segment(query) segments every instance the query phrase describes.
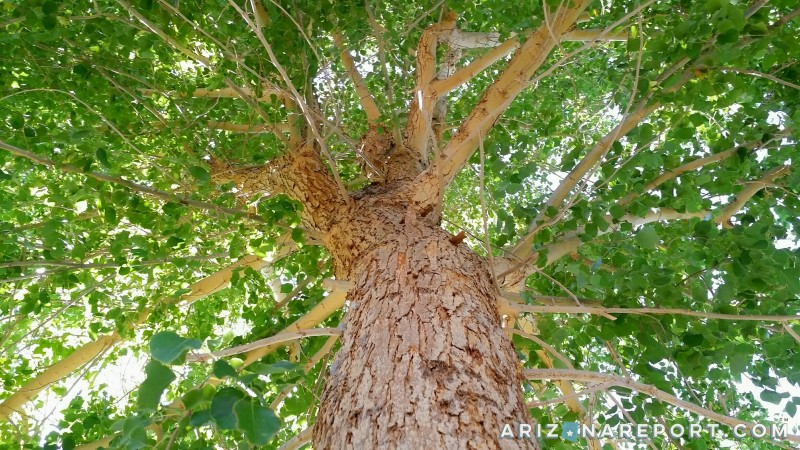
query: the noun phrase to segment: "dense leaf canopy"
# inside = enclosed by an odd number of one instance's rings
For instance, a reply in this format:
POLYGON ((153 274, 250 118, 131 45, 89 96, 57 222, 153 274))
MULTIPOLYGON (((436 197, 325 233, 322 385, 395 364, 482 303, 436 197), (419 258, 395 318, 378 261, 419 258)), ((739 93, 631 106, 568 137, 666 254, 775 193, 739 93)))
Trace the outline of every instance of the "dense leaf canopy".
MULTIPOLYGON (((97 0, 92 2, 3 0, 0 10, 0 403, 24 392, 46 370, 56 376, 0 422, 0 448, 69 448, 98 441, 128 448, 277 448, 312 425, 342 312, 337 310, 291 329, 324 299, 337 295, 328 254, 300 224, 301 205, 282 195, 243 199, 232 184, 215 183, 211 159, 244 166, 268 162, 286 150, 287 128, 312 117, 343 185, 352 192, 370 183, 359 155, 368 120, 341 52, 348 50, 380 110, 381 132, 401 136, 414 95, 417 44, 425 29, 453 10, 463 32, 495 32, 493 39, 526 39, 530 30, 546 24, 545 4, 536 2, 237 1, 97 0), (274 343, 260 354, 207 360, 197 355, 320 324, 328 331, 274 343), (69 357, 91 356, 74 367, 53 365, 69 357)), ((588 41, 562 40, 491 130, 446 191, 441 224, 454 234, 465 230, 468 245, 488 258, 526 255, 533 266, 520 293, 507 293, 526 307, 549 305, 563 308, 508 320, 519 331, 512 339, 524 368, 576 369, 620 375, 723 415, 758 423, 775 423, 775 409, 799 419, 800 269, 797 246, 800 211, 797 130, 800 125, 800 23, 796 1, 621 1, 592 2, 577 27, 608 32, 588 41), (558 202, 550 200, 569 172, 604 141, 610 145, 558 202), (652 308, 647 314, 618 312, 622 308, 652 308)), ((594 423, 696 423, 697 414, 627 387, 602 386, 586 394, 532 407, 532 417, 545 424, 588 418, 594 423)), ((449 93, 440 144, 449 141, 503 68, 509 55, 449 93)), ((535 380, 523 387, 530 402, 545 403, 583 385, 535 380)), ((719 438, 685 440, 683 448, 718 448, 719 438)), ((464 48, 460 68, 489 50, 464 48)), ((744 438, 740 448, 771 448, 769 441, 744 438)), ((571 448, 568 441, 546 440, 547 448, 571 448)), ((654 445, 665 449, 671 442, 660 437, 654 445)))

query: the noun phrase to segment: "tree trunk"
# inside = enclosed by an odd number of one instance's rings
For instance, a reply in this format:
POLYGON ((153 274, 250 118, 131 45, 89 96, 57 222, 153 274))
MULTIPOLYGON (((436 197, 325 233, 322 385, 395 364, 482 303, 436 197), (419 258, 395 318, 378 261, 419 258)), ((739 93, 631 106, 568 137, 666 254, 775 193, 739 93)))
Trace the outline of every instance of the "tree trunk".
POLYGON ((354 281, 354 287, 349 294, 350 305, 344 324, 341 349, 331 367, 317 417, 313 441, 315 449, 375 448, 452 449, 538 448, 536 441, 499 439, 503 424, 531 423, 522 395, 519 363, 512 346, 501 327, 495 299, 495 291, 486 261, 428 219, 415 215, 386 194, 377 193, 357 200, 349 216, 334 224, 328 236, 327 245, 333 256, 337 276, 354 281))

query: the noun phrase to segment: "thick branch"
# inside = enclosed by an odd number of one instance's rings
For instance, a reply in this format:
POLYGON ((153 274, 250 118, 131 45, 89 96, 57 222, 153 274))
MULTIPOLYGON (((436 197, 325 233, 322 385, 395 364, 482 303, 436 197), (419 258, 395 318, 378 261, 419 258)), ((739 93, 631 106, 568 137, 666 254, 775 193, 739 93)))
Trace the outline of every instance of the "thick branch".
POLYGON ((441 195, 441 186, 446 186, 478 147, 479 142, 493 126, 495 122, 527 85, 527 81, 544 62, 563 34, 571 28, 581 13, 590 4, 589 0, 576 1, 574 7, 560 10, 555 14, 550 25, 544 24, 532 33, 511 59, 503 72, 491 86, 486 90, 476 106, 462 123, 456 134, 443 149, 441 157, 418 177, 412 202, 419 208, 423 209, 429 205, 435 205, 441 195))
MULTIPOLYGON (((525 369, 522 374, 528 379, 568 380, 578 382, 614 384, 614 386, 628 388, 646 394, 657 399, 731 427, 741 425, 749 431, 757 424, 718 413, 695 404, 678 398, 653 386, 627 379, 620 376, 587 371, 562 369, 525 369)), ((794 435, 788 435, 785 439, 795 442, 800 442, 800 436, 794 435)))
POLYGON ((432 83, 432 90, 439 96, 445 95, 463 84, 467 82, 499 60, 505 57, 520 46, 518 37, 514 36, 506 40, 501 44, 486 52, 465 66, 459 69, 447 78, 436 80, 432 83))
POLYGON ((728 206, 723 209, 721 216, 717 219, 717 223, 721 224, 725 229, 733 227, 730 221, 733 216, 741 210, 749 199, 753 197, 756 193, 765 188, 771 186, 772 182, 778 178, 782 177, 790 172, 790 166, 785 165, 783 166, 778 166, 766 172, 762 178, 756 181, 746 183, 745 187, 733 201, 728 206))
POLYGON ((419 160, 423 161, 427 160, 427 148, 432 128, 432 122, 433 108, 437 99, 430 86, 436 75, 436 50, 440 34, 448 32, 455 28, 455 14, 447 14, 442 21, 427 28, 423 33, 418 44, 416 59, 416 72, 415 85, 406 128, 406 145, 419 160))
POLYGON ((339 32, 333 32, 333 38, 335 43, 339 50, 341 59, 350 78, 353 83, 360 102, 367 116, 368 125, 375 126, 380 118, 380 111, 373 97, 369 91, 351 56, 344 43, 343 38, 339 32))
POLYGON ((302 203, 304 207, 301 213, 303 225, 315 231, 325 232, 346 201, 341 196, 336 183, 327 172, 318 153, 314 148, 314 142, 310 141, 301 146, 286 153, 263 165, 237 168, 232 167, 218 160, 210 161, 214 182, 233 181, 243 194, 249 196, 264 193, 274 194, 283 193, 293 199, 302 203))

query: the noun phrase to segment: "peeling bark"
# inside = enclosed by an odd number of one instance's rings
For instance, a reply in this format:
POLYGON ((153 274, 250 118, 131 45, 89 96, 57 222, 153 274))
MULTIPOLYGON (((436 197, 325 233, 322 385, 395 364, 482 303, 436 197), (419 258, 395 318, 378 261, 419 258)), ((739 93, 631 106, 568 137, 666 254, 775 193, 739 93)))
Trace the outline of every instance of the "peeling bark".
POLYGON ((303 226, 315 231, 325 232, 346 202, 340 193, 335 182, 328 172, 312 142, 308 141, 303 145, 286 153, 264 165, 241 168, 233 168, 220 160, 212 160, 211 164, 214 182, 233 181, 244 196, 252 196, 256 194, 267 193, 273 194, 282 193, 302 203, 304 207, 300 214, 303 226))
POLYGON ((520 368, 512 345, 502 330, 496 304, 496 291, 486 261, 465 246, 451 243, 451 236, 430 219, 418 216, 393 190, 384 187, 361 192, 350 215, 332 226, 326 243, 334 258, 336 278, 353 280, 354 288, 349 292, 350 308, 344 323, 342 346, 331 368, 314 429, 314 448, 321 449, 365 448, 451 448, 456 449, 537 448, 533 441, 498 439, 504 424, 530 423, 522 397, 520 368))

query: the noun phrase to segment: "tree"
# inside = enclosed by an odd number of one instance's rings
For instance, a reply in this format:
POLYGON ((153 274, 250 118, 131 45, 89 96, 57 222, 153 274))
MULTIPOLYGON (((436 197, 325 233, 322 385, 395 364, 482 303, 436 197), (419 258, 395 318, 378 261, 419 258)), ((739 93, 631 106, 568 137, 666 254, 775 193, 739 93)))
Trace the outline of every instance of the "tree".
POLYGON ((1 440, 7 448, 297 448, 312 440, 315 448, 623 448, 624 437, 515 439, 526 424, 650 425, 705 425, 699 437, 655 435, 650 448, 713 448, 727 438, 748 449, 800 441, 798 434, 740 437, 776 420, 763 405, 771 403, 797 419, 800 268, 797 249, 800 181, 796 128, 800 125, 798 5, 791 1, 662 1, 479 2, 157 1, 31 1, 3 2, 0 115, 5 124, 0 147, 0 312, 1 440), (139 381, 129 387, 111 377, 133 365, 139 381), (705 426, 722 423, 715 436, 705 426))

